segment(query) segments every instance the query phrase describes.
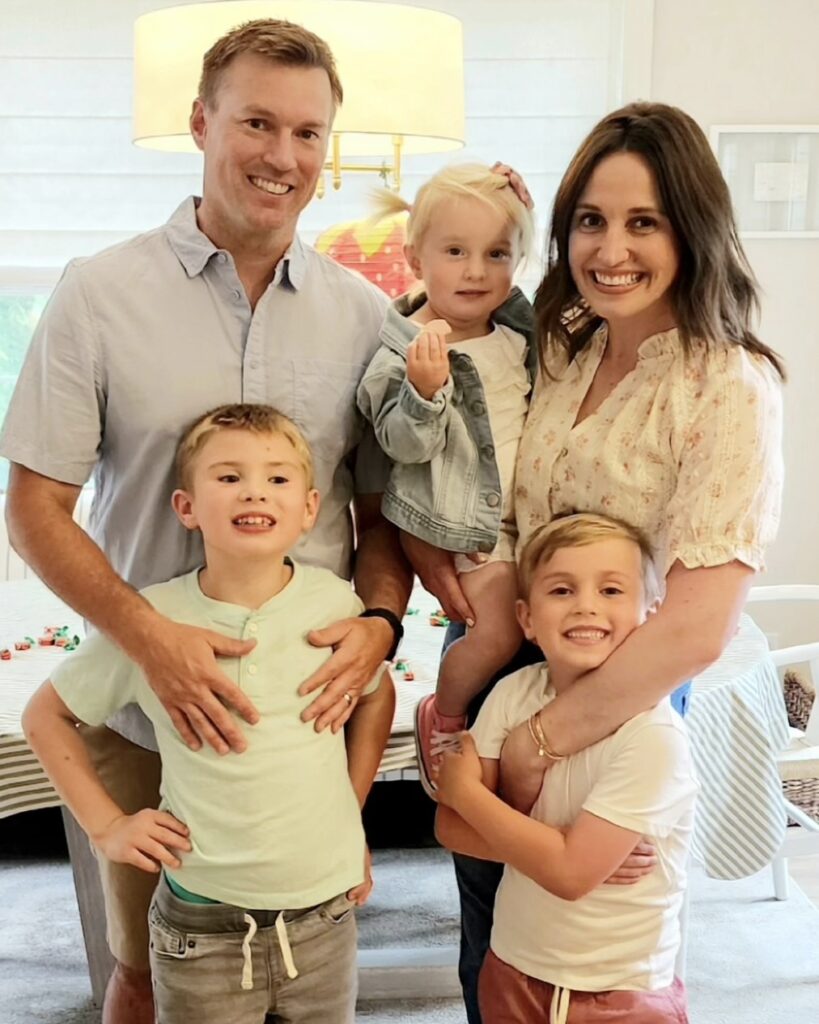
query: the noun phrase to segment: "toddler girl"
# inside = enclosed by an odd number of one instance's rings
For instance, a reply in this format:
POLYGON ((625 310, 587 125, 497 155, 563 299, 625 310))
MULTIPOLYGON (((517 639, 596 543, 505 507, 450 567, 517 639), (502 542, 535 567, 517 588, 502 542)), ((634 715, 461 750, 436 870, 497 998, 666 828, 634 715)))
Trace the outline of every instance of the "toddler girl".
POLYGON ((513 493, 515 459, 526 413, 536 353, 531 343, 531 306, 520 291, 512 288, 513 274, 532 242, 533 216, 516 195, 506 177, 480 164, 448 166, 420 188, 412 206, 391 192, 379 197, 381 216, 408 209, 406 259, 423 288, 401 298, 388 310, 381 332, 381 344, 360 385, 357 402, 394 466, 383 500, 383 515, 402 529, 455 555, 460 584, 474 614, 464 637, 449 645, 442 660, 435 695, 421 700, 415 713, 420 777, 427 793, 434 797, 433 771, 447 737, 464 729, 467 704, 515 653, 522 639, 514 612, 517 595, 513 493))

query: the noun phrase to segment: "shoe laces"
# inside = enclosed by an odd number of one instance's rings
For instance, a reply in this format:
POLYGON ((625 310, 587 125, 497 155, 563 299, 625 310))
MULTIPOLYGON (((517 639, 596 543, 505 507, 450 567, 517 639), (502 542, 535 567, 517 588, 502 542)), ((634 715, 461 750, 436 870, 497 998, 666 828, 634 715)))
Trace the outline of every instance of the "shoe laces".
POLYGON ((430 752, 433 758, 439 758, 444 752, 451 751, 458 751, 461 747, 459 733, 446 732, 435 730, 431 731, 430 752))

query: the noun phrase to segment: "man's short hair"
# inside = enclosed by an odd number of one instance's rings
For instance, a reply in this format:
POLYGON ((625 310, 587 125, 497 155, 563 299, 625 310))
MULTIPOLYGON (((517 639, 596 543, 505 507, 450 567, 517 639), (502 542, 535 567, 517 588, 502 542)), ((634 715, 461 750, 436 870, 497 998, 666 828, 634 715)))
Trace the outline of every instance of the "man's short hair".
POLYGON ((555 518, 551 522, 535 531, 525 545, 520 559, 518 571, 521 597, 528 600, 534 576, 538 568, 546 563, 558 550, 579 547, 610 539, 624 539, 632 542, 639 547, 641 554, 643 587, 646 606, 650 607, 663 596, 663 589, 657 571, 654 552, 648 539, 642 530, 618 519, 593 513, 576 513, 555 518))
POLYGON ((213 108, 223 72, 235 58, 247 52, 284 66, 322 69, 328 74, 335 108, 343 102, 343 91, 332 52, 326 42, 312 32, 301 26, 285 20, 269 19, 256 19, 237 26, 214 43, 204 56, 198 92, 199 98, 206 106, 213 108))
POLYGON ((258 434, 281 435, 292 444, 305 475, 307 489, 314 488, 314 468, 310 448, 300 429, 291 419, 269 405, 253 403, 239 403, 219 406, 201 416, 186 429, 177 447, 175 465, 178 486, 184 490, 191 491, 193 464, 209 438, 218 432, 225 430, 243 430, 258 434))

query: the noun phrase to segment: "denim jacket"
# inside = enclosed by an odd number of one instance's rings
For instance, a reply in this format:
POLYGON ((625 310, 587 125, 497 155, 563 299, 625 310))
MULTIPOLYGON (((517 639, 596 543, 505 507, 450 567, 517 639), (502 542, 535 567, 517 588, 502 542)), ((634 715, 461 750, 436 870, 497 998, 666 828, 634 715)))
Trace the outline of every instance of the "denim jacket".
MULTIPOLYGON (((381 347, 371 362, 358 388, 357 402, 362 413, 373 425, 379 444, 394 463, 382 502, 382 514, 398 527, 442 549, 459 552, 491 552, 497 541, 501 518, 502 496, 484 390, 469 354, 450 351, 450 380, 429 400, 424 399, 406 378, 406 355, 408 346, 418 334, 419 326, 406 318, 426 301, 424 293, 399 299, 388 309, 380 333, 381 347)), ((533 340, 533 314, 531 305, 520 290, 515 287, 504 304, 493 313, 493 322, 514 329, 527 339, 526 365, 532 381, 536 372, 537 352, 533 340)))

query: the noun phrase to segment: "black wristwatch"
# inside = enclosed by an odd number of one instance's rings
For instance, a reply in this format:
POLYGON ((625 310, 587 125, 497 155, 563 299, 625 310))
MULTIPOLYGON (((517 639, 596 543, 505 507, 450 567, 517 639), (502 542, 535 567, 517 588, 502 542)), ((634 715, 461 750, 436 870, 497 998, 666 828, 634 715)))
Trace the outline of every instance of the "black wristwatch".
POLYGON ((392 661, 396 654, 400 643, 404 634, 404 628, 398 616, 390 610, 385 608, 378 607, 367 609, 361 613, 359 617, 378 617, 384 619, 392 628, 394 637, 392 645, 387 655, 385 660, 392 661))

